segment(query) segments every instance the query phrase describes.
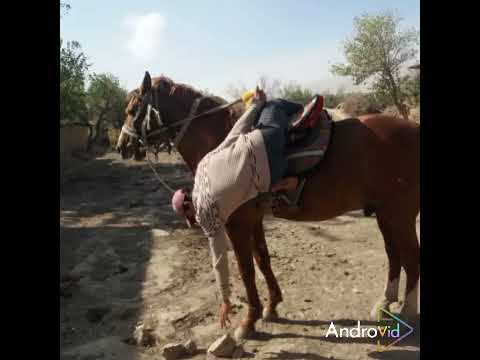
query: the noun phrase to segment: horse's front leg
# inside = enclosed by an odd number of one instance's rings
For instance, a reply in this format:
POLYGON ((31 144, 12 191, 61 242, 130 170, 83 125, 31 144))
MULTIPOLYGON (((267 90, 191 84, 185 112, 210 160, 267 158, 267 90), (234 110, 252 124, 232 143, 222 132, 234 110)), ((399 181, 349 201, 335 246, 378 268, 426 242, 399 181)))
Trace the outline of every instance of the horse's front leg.
POLYGON ((277 305, 283 300, 281 291, 276 278, 272 270, 267 244, 266 244, 262 218, 262 219, 255 224, 253 238, 254 236, 254 248, 253 252, 256 263, 263 274, 267 283, 269 294, 269 301, 263 312, 263 319, 266 321, 273 321, 278 318, 278 314, 276 310, 277 305))
POLYGON ((241 321, 239 326, 235 332, 235 338, 240 339, 251 337, 255 334, 255 322, 262 317, 262 305, 259 298, 255 281, 255 271, 252 253, 253 243, 253 231, 254 223, 247 217, 236 216, 234 220, 229 222, 226 227, 237 260, 238 266, 246 291, 248 306, 248 310, 246 315, 241 321))

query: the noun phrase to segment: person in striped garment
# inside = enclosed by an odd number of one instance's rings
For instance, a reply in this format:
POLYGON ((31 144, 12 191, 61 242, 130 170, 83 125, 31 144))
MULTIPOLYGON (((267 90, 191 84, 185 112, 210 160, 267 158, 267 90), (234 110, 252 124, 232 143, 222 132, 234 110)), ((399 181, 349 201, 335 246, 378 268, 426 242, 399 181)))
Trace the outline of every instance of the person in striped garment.
POLYGON ((287 169, 287 161, 284 156, 288 127, 303 111, 303 105, 281 99, 277 99, 267 102, 265 93, 257 87, 250 105, 245 112, 237 121, 223 142, 216 148, 207 154, 198 164, 194 181, 194 186, 191 197, 185 189, 177 190, 172 199, 172 206, 175 212, 185 217, 189 226, 197 221, 208 238, 216 281, 222 300, 220 311, 220 324, 222 328, 229 322, 229 316, 231 312, 229 274, 227 250, 230 246, 225 227, 230 215, 243 204, 261 193, 295 189, 298 183, 297 177, 283 178, 287 169))

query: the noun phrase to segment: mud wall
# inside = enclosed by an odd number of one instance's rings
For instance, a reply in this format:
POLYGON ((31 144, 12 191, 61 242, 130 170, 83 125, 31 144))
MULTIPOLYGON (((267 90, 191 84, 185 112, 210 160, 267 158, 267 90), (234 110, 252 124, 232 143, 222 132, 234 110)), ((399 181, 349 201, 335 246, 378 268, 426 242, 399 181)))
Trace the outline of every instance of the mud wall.
POLYGON ((68 165, 68 160, 72 158, 72 154, 77 153, 85 152, 87 148, 88 141, 89 135, 89 128, 85 126, 77 125, 73 125, 71 126, 65 126, 60 128, 60 166, 64 167, 68 165))

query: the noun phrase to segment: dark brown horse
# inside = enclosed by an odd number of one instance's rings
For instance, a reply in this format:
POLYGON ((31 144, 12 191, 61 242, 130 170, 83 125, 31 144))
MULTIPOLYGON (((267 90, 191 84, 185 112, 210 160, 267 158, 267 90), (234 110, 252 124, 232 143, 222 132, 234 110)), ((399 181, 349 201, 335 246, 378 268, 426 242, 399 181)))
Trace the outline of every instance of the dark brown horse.
MULTIPOLYGON (((297 221, 323 221, 357 209, 374 209, 379 227, 383 236, 389 263, 389 269, 384 292, 373 308, 371 316, 376 318, 378 310, 398 300, 399 282, 401 267, 406 271, 407 281, 401 316, 409 320, 417 316, 420 246, 417 238, 415 222, 420 210, 420 169, 419 160, 420 138, 420 126, 408 120, 377 114, 336 121, 332 141, 325 157, 307 181, 299 203, 301 211, 291 212, 286 208, 280 208, 274 212, 274 216, 297 221)), ((130 93, 124 129, 118 141, 117 148, 124 159, 134 156, 138 160, 145 158, 140 145, 145 119, 159 115, 144 133, 156 134, 160 128, 167 130, 149 138, 149 142, 155 144, 170 141, 176 137, 177 128, 170 125, 189 117, 193 103, 198 105, 197 114, 222 105, 220 101, 203 96, 200 92, 162 76, 152 80, 147 72, 140 88, 130 93)), ((236 334, 237 338, 253 333, 255 322, 262 317, 266 320, 274 320, 277 316, 276 307, 282 300, 281 291, 271 268, 263 227, 264 209, 256 198, 236 210, 228 220, 227 231, 233 247, 246 290, 249 306, 246 317, 242 320, 236 334), (269 300, 264 309, 261 304, 255 282, 254 259, 268 284, 269 300)), ((240 114, 231 108, 223 108, 218 111, 201 116, 192 121, 178 144, 177 149, 193 173, 202 157, 221 143, 240 114)))

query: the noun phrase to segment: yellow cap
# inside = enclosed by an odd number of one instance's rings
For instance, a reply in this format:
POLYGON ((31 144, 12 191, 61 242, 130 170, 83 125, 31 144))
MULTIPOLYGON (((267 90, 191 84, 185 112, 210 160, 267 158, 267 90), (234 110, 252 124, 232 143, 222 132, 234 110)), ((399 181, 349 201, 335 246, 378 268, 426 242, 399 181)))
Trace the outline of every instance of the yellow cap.
POLYGON ((255 92, 250 90, 248 91, 246 91, 242 96, 242 100, 246 107, 250 106, 251 103, 255 94, 255 92))

